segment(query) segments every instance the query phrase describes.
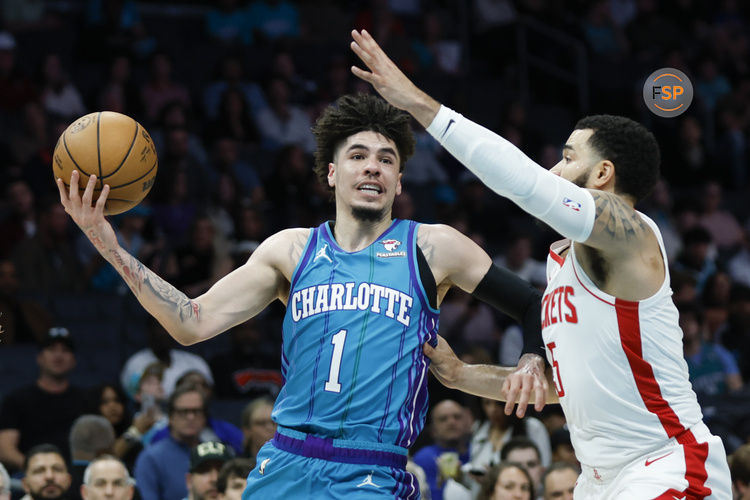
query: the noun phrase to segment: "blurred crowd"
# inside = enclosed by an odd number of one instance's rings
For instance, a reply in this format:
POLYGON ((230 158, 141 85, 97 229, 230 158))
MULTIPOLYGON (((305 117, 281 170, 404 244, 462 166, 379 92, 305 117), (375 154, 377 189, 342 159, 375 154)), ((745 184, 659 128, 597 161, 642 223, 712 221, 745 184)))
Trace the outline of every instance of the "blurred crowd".
MULTIPOLYGON (((55 480, 76 499, 87 468, 103 453, 124 465, 123 491, 147 499, 203 498, 195 492, 206 486, 214 497, 252 466, 256 449, 274 433, 269 411, 280 386, 280 304, 231 331, 225 350, 208 358, 180 349, 155 322, 142 320, 142 344, 120 354, 119 381, 93 377, 85 388, 68 380, 77 362, 98 354, 75 340, 78 334, 62 312, 47 307, 49 297, 76 295, 84 312, 87 298, 106 297, 115 305, 129 293, 125 284, 75 227, 60 205, 51 170, 51 155, 60 134, 79 115, 107 109, 133 116, 153 135, 160 164, 153 190, 139 206, 112 219, 123 248, 189 296, 197 296, 246 260, 264 238, 285 227, 312 227, 333 216, 327 190, 313 177, 311 126, 323 108, 345 93, 372 92, 348 70, 355 61, 348 48, 350 28, 367 28, 411 78, 440 101, 503 135, 547 169, 558 162, 565 134, 583 114, 606 113, 630 115, 654 130, 662 150, 662 180, 640 209, 658 223, 665 240, 690 377, 711 430, 722 437, 729 453, 738 496, 750 486, 750 225, 748 145, 750 113, 750 6, 736 0, 547 0, 319 0, 233 0, 168 2, 120 0, 2 0, 0 42, 0 243, 0 365, 16 346, 38 345, 38 352, 25 363, 34 384, 21 387, 6 379, 0 410, 0 461, 34 498, 46 498, 30 473, 35 461, 60 462, 72 476, 55 480), (646 110, 641 95, 645 77, 662 66, 678 68, 690 77, 696 94, 688 112, 676 118, 660 119, 646 110), (530 55, 575 72, 574 48, 583 48, 588 70, 581 75, 590 90, 585 103, 578 100, 576 86, 523 63, 530 55), (219 417, 209 411, 212 401, 250 402, 243 410, 219 417), (214 460, 201 462, 198 444, 207 442, 214 460), (223 476, 219 466, 245 459, 223 476), (529 18, 544 28, 528 31, 529 18), (549 44, 550 35, 570 42, 549 44), (521 47, 520 33, 532 33, 521 47)), ((522 419, 505 416, 500 404, 444 390, 432 380, 429 425, 413 452, 412 467, 433 499, 502 498, 504 484, 520 485, 522 498, 565 498, 578 470, 563 416, 557 405, 522 419)), ((479 243, 498 263, 543 289, 547 248, 557 235, 484 187, 415 123, 417 150, 406 169, 393 217, 452 225, 479 243)), ((463 292, 451 292, 441 306, 440 332, 466 361, 515 365, 523 345, 519 325, 463 292)), ((0 473, 0 500, 11 483, 0 473)))

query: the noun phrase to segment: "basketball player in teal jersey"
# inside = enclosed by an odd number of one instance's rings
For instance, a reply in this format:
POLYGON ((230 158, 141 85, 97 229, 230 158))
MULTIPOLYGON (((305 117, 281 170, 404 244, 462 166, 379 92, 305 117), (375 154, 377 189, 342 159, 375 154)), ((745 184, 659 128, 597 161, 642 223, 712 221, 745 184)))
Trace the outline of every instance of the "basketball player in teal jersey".
MULTIPOLYGON (((103 214, 107 186, 92 208, 95 177, 90 178, 82 197, 78 192, 78 172, 72 173, 69 192, 58 178, 62 204, 103 256, 119 271, 143 306, 181 343, 187 345, 205 340, 253 317, 276 298, 287 305, 283 326, 282 370, 285 382, 272 414, 279 428, 274 438, 258 452, 256 468, 250 473, 244 498, 420 498, 416 480, 405 469, 407 450, 423 428, 427 406, 427 370, 430 362, 422 350, 437 344, 439 305, 447 290, 456 285, 516 318, 532 339, 540 336, 540 295, 534 288, 507 271, 497 268, 479 246, 451 227, 391 219, 392 202, 400 192, 404 164, 415 148, 408 116, 375 96, 345 96, 324 111, 313 130, 317 138, 316 173, 335 192, 336 218, 315 228, 285 229, 264 241, 245 264, 222 279, 203 295, 191 300, 152 272, 121 248, 103 214)), ((532 386, 541 395, 548 390, 541 361, 542 345, 528 343, 518 369, 508 378, 526 389, 518 401, 524 410, 532 386)), ((494 373, 477 370, 469 383, 500 397, 500 382, 494 373)), ((462 389, 464 378, 452 382, 462 389)))

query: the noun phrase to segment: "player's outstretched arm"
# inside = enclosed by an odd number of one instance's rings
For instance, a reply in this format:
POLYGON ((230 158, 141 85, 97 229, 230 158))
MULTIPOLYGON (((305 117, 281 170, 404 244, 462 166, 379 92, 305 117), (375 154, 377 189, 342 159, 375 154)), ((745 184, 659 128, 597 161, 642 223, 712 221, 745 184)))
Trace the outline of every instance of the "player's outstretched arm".
MULTIPOLYGON (((448 387, 479 396, 506 402, 506 413, 515 406, 515 402, 520 402, 523 395, 520 391, 510 394, 508 380, 515 373, 539 369, 539 364, 535 367, 526 365, 522 360, 517 367, 508 367, 480 364, 468 364, 460 360, 444 338, 438 335, 438 344, 434 348, 426 342, 423 347, 423 351, 431 360, 430 370, 442 384, 448 387)), ((557 403, 558 398, 553 385, 549 379, 545 387, 538 380, 524 389, 527 393, 526 402, 531 396, 535 399, 541 398, 545 403, 557 403)), ((518 405, 517 416, 522 417, 525 413, 526 405, 518 405)), ((540 378, 544 379, 549 376, 542 373, 540 378)))
POLYGON ((507 140, 444 106, 428 96, 414 85, 386 55, 369 33, 352 31, 353 41, 350 46, 370 71, 353 66, 352 71, 355 75, 372 84, 376 91, 391 104, 410 113, 455 157, 489 187, 499 194, 512 200, 529 213, 543 220, 563 235, 576 241, 585 242, 591 234, 596 210, 594 199, 589 192, 539 166, 507 140))
POLYGON ((113 229, 102 213, 110 187, 105 185, 96 204, 92 206, 93 192, 97 177, 92 174, 82 195, 79 195, 78 182, 79 173, 75 170, 70 177, 70 189, 66 189, 61 179, 57 179, 61 202, 67 212, 101 254, 120 274, 144 308, 160 322, 175 340, 184 345, 189 345, 212 337, 254 316, 275 299, 283 297, 286 281, 277 264, 280 256, 289 255, 289 243, 300 235, 292 233, 279 233, 262 244, 246 264, 224 277, 202 296, 192 299, 158 276, 120 246, 113 229), (279 251, 283 245, 285 251, 279 251))

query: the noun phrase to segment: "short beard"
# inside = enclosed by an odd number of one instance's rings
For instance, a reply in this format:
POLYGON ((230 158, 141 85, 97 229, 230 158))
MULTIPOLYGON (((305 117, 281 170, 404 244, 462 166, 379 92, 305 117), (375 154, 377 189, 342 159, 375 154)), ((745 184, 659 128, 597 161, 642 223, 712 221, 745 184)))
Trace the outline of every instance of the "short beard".
POLYGON ((584 188, 591 171, 589 168, 587 171, 583 172, 576 178, 571 181, 572 182, 579 187, 584 188))
POLYGON ((352 207, 352 214, 354 218, 362 222, 376 222, 380 221, 383 217, 385 213, 385 209, 377 209, 358 207, 352 207))
POLYGON ((36 493, 36 494, 32 492, 30 495, 33 500, 64 500, 68 499, 67 491, 63 491, 59 496, 53 497, 43 497, 41 496, 41 492, 36 493))

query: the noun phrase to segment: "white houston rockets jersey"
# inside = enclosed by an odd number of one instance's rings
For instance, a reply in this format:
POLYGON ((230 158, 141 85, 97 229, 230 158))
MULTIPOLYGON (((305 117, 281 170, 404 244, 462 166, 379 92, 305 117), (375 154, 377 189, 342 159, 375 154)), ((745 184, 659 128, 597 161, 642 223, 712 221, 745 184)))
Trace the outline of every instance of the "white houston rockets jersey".
MULTIPOLYGON (((652 297, 639 301, 629 301, 616 298, 598 289, 577 262, 572 245, 564 260, 551 248, 547 268, 548 283, 542 302, 542 333, 557 390, 569 427, 573 446, 580 463, 592 467, 614 467, 624 464, 654 449, 664 446, 669 438, 676 437, 678 441, 689 440, 689 428, 703 419, 688 377, 688 368, 683 356, 682 333, 678 323, 678 312, 672 300, 668 269, 662 287, 652 297)), ((666 266, 667 260, 661 235, 655 222, 639 213, 656 234, 666 266)))

